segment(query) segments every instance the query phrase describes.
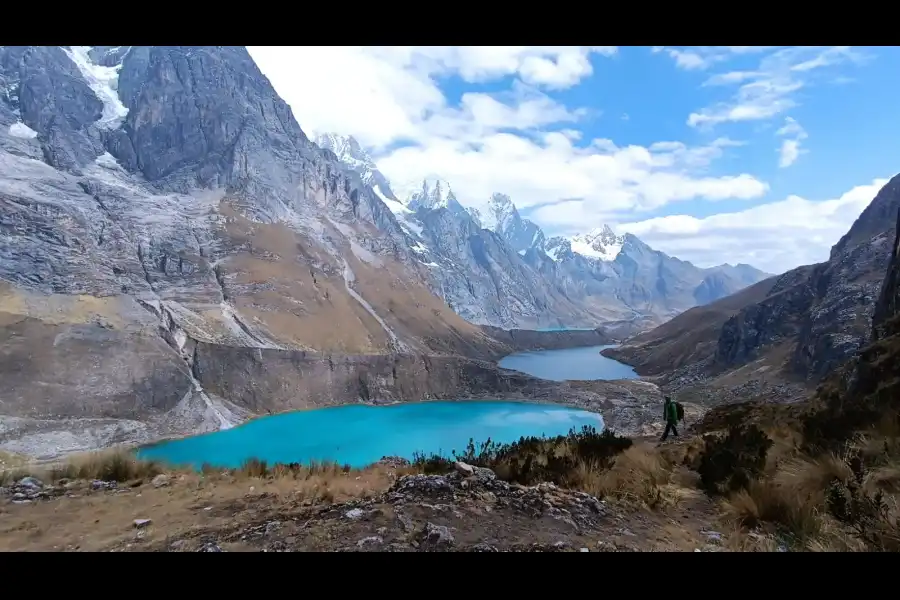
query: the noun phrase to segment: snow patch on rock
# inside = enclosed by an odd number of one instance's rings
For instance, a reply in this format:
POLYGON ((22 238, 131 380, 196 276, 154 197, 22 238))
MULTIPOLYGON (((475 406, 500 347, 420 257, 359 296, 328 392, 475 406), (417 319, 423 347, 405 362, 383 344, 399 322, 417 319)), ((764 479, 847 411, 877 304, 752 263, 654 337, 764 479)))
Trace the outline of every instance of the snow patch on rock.
POLYGON ((94 64, 88 56, 92 46, 71 46, 62 48, 77 67, 86 81, 103 105, 103 111, 98 126, 104 129, 114 129, 120 126, 128 113, 128 109, 120 100, 118 94, 118 78, 121 64, 111 67, 94 64))
POLYGON ((21 122, 16 122, 9 126, 8 133, 14 137, 24 139, 33 139, 37 137, 38 133, 23 123, 21 122))
POLYGON ((624 236, 617 236, 609 226, 605 225, 601 228, 597 228, 586 234, 575 235, 570 240, 572 251, 583 256, 608 262, 616 259, 624 245, 624 236))

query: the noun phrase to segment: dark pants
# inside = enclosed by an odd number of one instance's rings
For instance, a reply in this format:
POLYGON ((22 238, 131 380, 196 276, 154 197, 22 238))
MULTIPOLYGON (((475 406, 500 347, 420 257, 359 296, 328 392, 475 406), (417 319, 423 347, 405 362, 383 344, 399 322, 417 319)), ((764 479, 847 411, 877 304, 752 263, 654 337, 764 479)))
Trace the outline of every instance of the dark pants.
POLYGON ((668 436, 670 431, 677 437, 678 435, 675 422, 667 422, 664 432, 661 438, 662 441, 666 440, 668 436))

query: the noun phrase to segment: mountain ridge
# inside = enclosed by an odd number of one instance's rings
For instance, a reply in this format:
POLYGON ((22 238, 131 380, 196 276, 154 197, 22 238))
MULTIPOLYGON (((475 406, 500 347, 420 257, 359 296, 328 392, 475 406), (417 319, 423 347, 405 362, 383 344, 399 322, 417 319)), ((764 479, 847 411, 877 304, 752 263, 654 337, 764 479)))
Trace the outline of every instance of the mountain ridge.
MULTIPOLYGON (((382 198, 401 219, 421 221, 430 210, 445 209, 457 220, 462 228, 456 233, 473 234, 473 226, 496 234, 501 240, 472 242, 477 246, 467 263, 471 272, 482 272, 481 282, 497 291, 497 297, 516 297, 514 311, 502 307, 488 297, 476 298, 471 287, 436 273, 440 281, 431 288, 467 319, 477 324, 510 328, 593 325, 611 322, 634 323, 634 327, 645 327, 647 317, 661 322, 690 307, 720 298, 762 279, 768 275, 749 266, 723 265, 702 269, 653 249, 631 234, 616 235, 608 225, 569 238, 558 236, 548 238, 537 224, 521 216, 511 198, 500 192, 494 193, 485 206, 477 208, 462 204, 447 181, 432 178, 423 180, 404 200, 394 195, 382 198), (481 260, 487 246, 504 256, 481 260), (504 245, 520 256, 523 265, 505 249, 504 245), (539 290, 538 296, 522 293, 524 289, 539 290), (496 274, 496 265, 503 265, 504 275, 496 274), (663 273, 655 282, 649 275, 653 273, 663 273), (679 297, 667 299, 669 288, 679 297)), ((390 184, 377 168, 377 164, 354 138, 331 133, 320 135, 318 139, 326 146, 340 149, 346 166, 359 172, 363 178, 376 171, 384 189, 390 189, 390 184)), ((444 266, 440 257, 431 257, 426 264, 444 266)), ((459 248, 468 244, 467 239, 457 239, 454 244, 459 248)), ((419 240, 418 248, 429 248, 429 240, 419 240)), ((439 236, 445 238, 452 233, 445 229, 439 236)))
POLYGON ((895 217, 900 209, 900 175, 896 175, 883 186, 845 234, 833 247, 828 260, 818 264, 802 266, 769 279, 730 297, 679 315, 664 325, 631 338, 620 348, 604 350, 604 354, 632 365, 640 374, 655 376, 658 383, 670 389, 729 397, 722 388, 739 389, 734 395, 741 400, 765 398, 794 400, 801 397, 851 358, 867 343, 880 288, 891 257, 891 245, 897 234, 895 217), (689 329, 695 331, 690 337, 682 337, 689 329))
MULTIPOLYGON (((617 251, 624 242, 624 237, 632 234, 616 234, 608 224, 598 226, 586 232, 565 236, 552 236, 547 238, 540 226, 529 219, 521 217, 515 204, 507 194, 500 192, 493 193, 485 209, 480 209, 461 203, 447 181, 439 178, 425 178, 421 184, 405 185, 406 189, 436 184, 447 190, 449 195, 473 217, 479 225, 491 231, 502 230, 515 226, 517 221, 524 222, 524 228, 530 231, 535 227, 538 231, 524 244, 510 243, 518 253, 533 247, 542 247, 547 239, 566 240, 571 244, 575 242, 582 251, 574 251, 584 256, 601 258, 606 261, 614 261, 617 251), (603 247, 608 245, 613 249, 606 252, 591 247, 596 243, 603 247)), ((340 148, 334 153, 349 169, 361 169, 370 174, 362 176, 365 181, 383 180, 385 184, 381 191, 391 189, 388 179, 378 168, 376 162, 353 136, 331 132, 317 135, 315 141, 320 147, 329 149, 340 148)), ((696 267, 703 270, 713 270, 718 269, 755 271, 767 277, 773 276, 745 263, 731 264, 724 263, 708 267, 696 267)), ((402 200, 391 192, 389 198, 409 206, 412 199, 402 200)), ((442 206, 446 204, 445 199, 435 203, 442 206)), ((412 196, 419 196, 421 192, 414 192, 412 196)))

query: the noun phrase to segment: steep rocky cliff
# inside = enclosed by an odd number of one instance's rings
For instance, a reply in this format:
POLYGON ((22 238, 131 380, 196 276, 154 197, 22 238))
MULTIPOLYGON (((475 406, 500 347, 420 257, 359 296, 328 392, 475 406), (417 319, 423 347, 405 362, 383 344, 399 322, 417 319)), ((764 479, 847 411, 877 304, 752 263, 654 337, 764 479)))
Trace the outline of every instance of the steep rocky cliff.
POLYGON ((684 352, 702 347, 702 351, 691 353, 689 359, 678 364, 679 370, 664 377, 669 383, 690 384, 712 377, 724 378, 738 371, 754 370, 743 374, 743 380, 778 374, 787 379, 799 379, 813 385, 855 355, 861 346, 867 342, 883 279, 891 258, 892 242, 896 234, 895 216, 900 206, 900 176, 896 176, 883 187, 843 238, 833 247, 829 260, 820 264, 800 267, 770 280, 771 284, 753 294, 740 293, 719 302, 731 304, 731 315, 715 327, 704 327, 701 340, 682 334, 698 321, 699 309, 684 313, 658 329, 637 337, 621 348, 603 352, 610 356, 635 364, 639 373, 663 373, 674 349, 683 347, 684 352))
MULTIPOLYGON (((873 313, 870 343, 860 353, 855 366, 855 371, 851 377, 851 394, 860 401, 863 406, 873 412, 872 416, 877 419, 887 415, 896 421, 898 417, 897 409, 900 404, 900 388, 900 210, 898 210, 891 256, 883 282, 881 291, 873 313)), ((879 216, 888 217, 883 211, 879 216)))
POLYGON ((425 269, 412 250, 408 234, 377 194, 333 155, 309 141, 284 103, 242 47, 12 47, 0 47, 0 321, 1 439, 25 430, 47 431, 49 444, 74 450, 136 435, 143 421, 156 420, 175 432, 228 426, 247 412, 244 396, 219 398, 206 392, 193 371, 198 347, 219 346, 278 352, 307 351, 342 354, 457 355, 492 358, 509 350, 460 317, 428 289, 425 269), (57 424, 67 418, 81 419, 87 434, 57 424))
POLYGON ((900 177, 895 177, 884 186, 842 239, 834 246, 827 262, 785 274, 776 285, 767 301, 734 317, 722 331, 715 362, 724 367, 752 359, 781 340, 791 339, 797 342, 786 364, 786 371, 816 382, 854 355, 868 336, 875 306, 891 254, 891 244, 896 233, 894 216, 900 206, 900 177))
POLYGON ((892 331, 889 322, 895 319, 900 313, 900 210, 898 210, 895 225, 895 238, 890 259, 877 304, 873 312, 872 341, 879 341, 899 332, 892 331))
MULTIPOLYGON (((846 441, 857 433, 871 433, 872 429, 891 432, 900 424, 900 212, 898 210, 895 227, 897 232, 892 240, 889 260, 872 316, 870 334, 859 352, 842 366, 832 371, 819 387, 805 418, 803 430, 806 444, 813 449, 840 451, 846 447, 846 441)), ((884 207, 877 207, 867 216, 878 213, 879 218, 888 218, 884 207)), ((853 235, 847 235, 842 241, 852 239, 853 235)), ((889 443, 885 440, 884 447, 887 452, 889 443)))

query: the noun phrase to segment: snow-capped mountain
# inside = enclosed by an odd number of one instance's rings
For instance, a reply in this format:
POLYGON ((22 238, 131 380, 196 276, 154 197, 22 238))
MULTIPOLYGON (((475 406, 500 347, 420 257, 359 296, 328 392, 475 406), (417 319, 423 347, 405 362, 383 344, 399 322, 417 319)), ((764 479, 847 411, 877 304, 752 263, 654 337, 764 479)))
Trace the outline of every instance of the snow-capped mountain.
POLYGON ((399 202, 392 189, 387 179, 379 170, 374 160, 362 147, 353 136, 343 136, 332 133, 324 133, 316 136, 315 143, 322 149, 333 153, 337 160, 348 167, 359 176, 363 184, 371 187, 376 194, 393 210, 400 208, 389 204, 399 202))
POLYGON ((614 261, 622 249, 625 242, 624 236, 617 236, 607 224, 602 227, 595 229, 588 233, 573 236, 570 241, 572 251, 586 257, 607 261, 614 261))
POLYGON ((632 312, 632 318, 651 317, 659 321, 668 319, 691 307, 725 297, 770 275, 746 265, 739 267, 725 265, 704 269, 653 249, 632 234, 616 235, 608 225, 570 238, 554 237, 546 241, 544 253, 529 251, 525 256, 526 261, 542 271, 555 277, 571 298, 578 298, 583 305, 613 308, 617 319, 629 320, 628 311, 632 312))
MULTIPOLYGON (((446 300, 456 312, 471 322, 506 327, 529 327, 553 325, 591 325, 607 321, 632 321, 649 317, 660 322, 698 304, 709 302, 734 292, 767 276, 756 269, 727 266, 704 270, 654 250, 632 235, 617 235, 608 225, 568 238, 558 236, 547 239, 538 225, 520 215, 510 196, 496 192, 480 210, 463 204, 447 181, 431 178, 406 188, 412 190, 403 201, 379 192, 380 187, 390 191, 390 183, 384 180, 375 190, 408 235, 410 247, 419 262, 428 269, 432 290, 446 300)), ((370 182, 378 167, 358 146, 333 134, 323 138, 328 147, 341 149, 345 165, 370 182)))
POLYGON ((522 218, 509 196, 495 192, 491 197, 482 220, 483 227, 491 230, 502 236, 521 256, 530 248, 542 249, 545 239, 542 230, 530 220, 522 218))
POLYGON ((340 161, 350 167, 361 176, 364 183, 371 185, 376 175, 380 173, 374 161, 353 136, 342 136, 330 133, 317 135, 314 141, 321 148, 333 152, 340 161))
MULTIPOLYGON (((430 288, 433 284, 417 244, 415 227, 389 210, 373 164, 360 157, 356 165, 365 177, 310 141, 244 47, 219 46, 153 46, 109 47, 0 46, 0 314, 0 399, 0 420, 75 445, 135 441, 227 427, 249 414, 333 403, 337 394, 382 395, 382 381, 391 380, 409 396, 431 393, 404 374, 394 357, 459 356, 494 358, 504 346, 453 312, 430 288), (73 432, 71 419, 84 419, 85 433, 73 432), (54 435, 49 419, 57 419, 64 436, 54 435)), ((352 143, 332 145, 349 161, 360 148, 352 143)), ((440 380, 434 368, 427 381, 440 380)))
POLYGON ((459 315, 474 323, 504 327, 537 327, 564 323, 595 322, 598 318, 566 299, 553 285, 527 264, 503 236, 490 231, 483 226, 482 215, 477 209, 462 206, 447 181, 426 178, 406 198, 405 207, 396 211, 400 223, 409 232, 413 251, 424 266, 428 267, 433 291, 441 296, 459 315))
POLYGON ((410 195, 406 202, 407 207, 414 211, 421 209, 431 210, 441 208, 450 208, 455 211, 457 207, 461 208, 449 184, 439 179, 430 181, 428 180, 423 180, 421 188, 410 195))

